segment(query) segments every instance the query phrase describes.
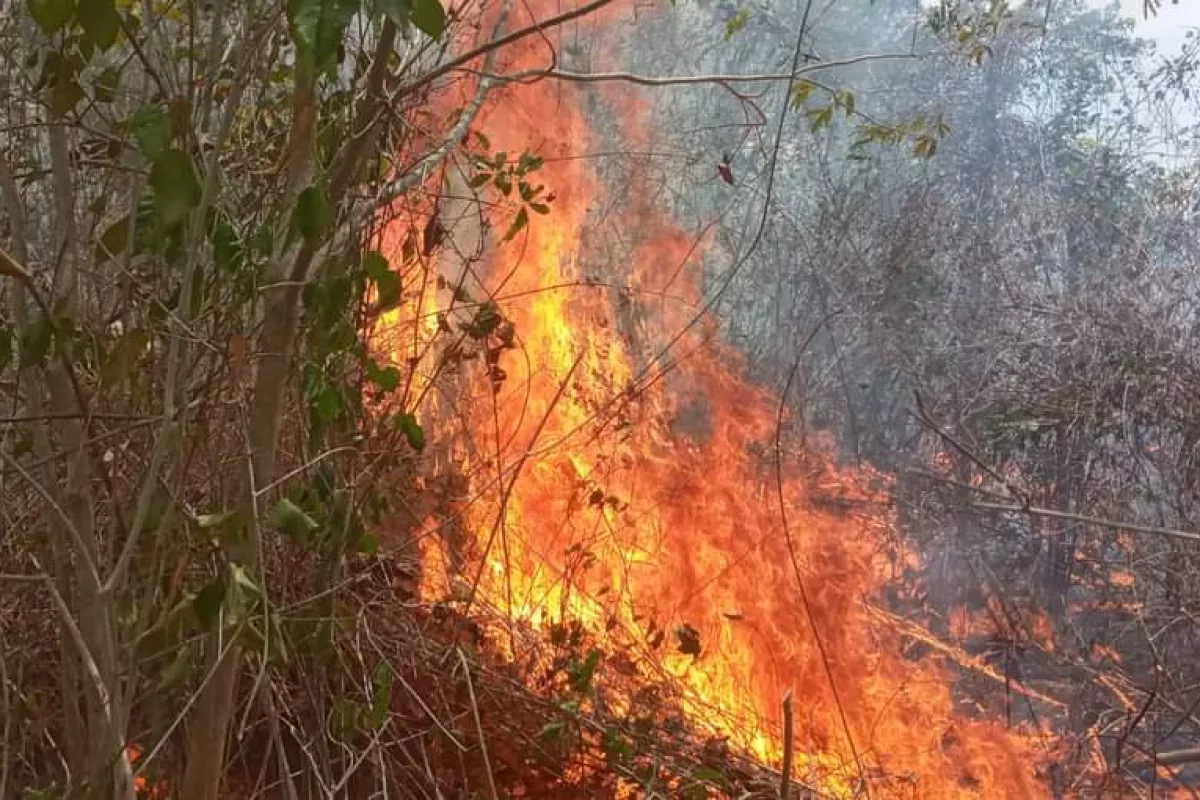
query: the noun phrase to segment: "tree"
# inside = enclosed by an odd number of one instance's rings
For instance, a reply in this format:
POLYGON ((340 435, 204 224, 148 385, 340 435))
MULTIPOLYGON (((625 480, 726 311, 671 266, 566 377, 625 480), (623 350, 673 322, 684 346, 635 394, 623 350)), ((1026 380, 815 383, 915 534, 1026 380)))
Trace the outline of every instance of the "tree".
MULTIPOLYGON (((0 320, 0 389, 9 412, 0 431, 5 538, 5 590, 53 616, 58 667, 36 681, 62 718, 52 734, 64 738, 60 792, 131 799, 164 751, 181 754, 179 731, 187 730, 186 772, 173 778, 188 798, 215 799, 226 772, 240 679, 250 653, 258 674, 247 700, 271 721, 282 774, 291 782, 271 681, 262 679, 286 640, 275 598, 286 592, 287 541, 301 542, 319 559, 314 578, 335 586, 346 554, 378 547, 364 525, 387 499, 362 477, 377 448, 401 454, 424 447, 424 434, 405 404, 398 367, 375 360, 360 332, 401 301, 402 275, 420 268, 418 250, 393 267, 376 251, 380 220, 437 172, 456 150, 492 81, 462 76, 461 67, 490 69, 498 50, 606 5, 604 0, 510 27, 507 8, 449 14, 439 1, 361 3, 356 0, 292 0, 276 3, 137 3, 118 0, 33 0, 5 15, 2 27, 4 107, 0 168, 5 248, 0 265, 5 305, 0 320), (372 425, 371 449, 355 438, 372 425)), ((16 783, 42 776, 41 767, 6 760, 3 774, 16 783)), ((33 711, 10 696, 6 677, 4 717, 33 711)))

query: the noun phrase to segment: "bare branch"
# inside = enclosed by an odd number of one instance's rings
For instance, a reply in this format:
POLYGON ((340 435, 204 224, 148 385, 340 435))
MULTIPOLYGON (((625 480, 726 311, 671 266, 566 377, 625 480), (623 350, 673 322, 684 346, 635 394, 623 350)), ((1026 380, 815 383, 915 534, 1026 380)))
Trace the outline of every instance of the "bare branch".
POLYGON ((1049 518, 1068 520, 1123 531, 1158 535, 1187 541, 1200 542, 1200 533, 1169 528, 1128 523, 1114 520, 1038 507, 982 502, 971 503, 973 508, 1012 513, 1022 513, 1049 518))
POLYGON ((791 73, 725 74, 707 74, 688 76, 651 76, 625 72, 582 73, 558 69, 531 70, 507 75, 487 73, 486 67, 481 74, 501 82, 515 82, 542 79, 552 79, 580 83, 621 82, 653 87, 711 84, 774 83, 792 80, 814 72, 867 62, 886 60, 907 60, 921 58, 918 54, 896 53, 892 54, 866 54, 849 58, 807 65, 791 73))
POLYGON ((436 68, 410 83, 401 87, 396 96, 401 97, 408 95, 439 78, 468 64, 481 56, 494 52, 529 36, 563 24, 572 20, 587 16, 610 4, 614 0, 594 0, 589 3, 541 22, 537 22, 472 49, 436 68))

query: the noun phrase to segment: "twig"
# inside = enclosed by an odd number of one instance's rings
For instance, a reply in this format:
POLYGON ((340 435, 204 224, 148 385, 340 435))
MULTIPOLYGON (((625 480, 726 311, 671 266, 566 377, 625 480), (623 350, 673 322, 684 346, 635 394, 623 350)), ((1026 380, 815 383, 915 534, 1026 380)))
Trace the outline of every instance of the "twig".
MULTIPOLYGON (((280 716, 273 698, 273 688, 270 681, 265 681, 259 685, 259 694, 268 718, 268 726, 272 744, 276 752, 283 783, 286 790, 287 800, 298 800, 298 794, 282 740, 280 724, 280 716)), ((352 773, 352 771, 347 773, 346 781, 352 773)), ((268 634, 264 639, 270 639, 268 634)), ((338 794, 336 789, 332 794, 338 794)))
MULTIPOLYGON (((1123 750, 1128 738, 1138 726, 1153 703, 1157 696, 1157 689, 1151 689, 1144 703, 1120 735, 1116 742, 1114 759, 1115 769, 1120 770, 1123 750)), ((1158 761, 1157 755, 1154 761, 1158 761)))
POLYGON ((77 551, 77 556, 96 586, 100 586, 101 580, 97 565, 80 531, 63 508, 53 497, 47 488, 26 470, 23 466, 0 448, 0 457, 8 466, 19 474, 42 498, 62 523, 70 535, 77 551))
POLYGON ((530 70, 506 75, 500 74, 480 73, 499 81, 512 82, 540 78, 547 78, 579 83, 623 82, 652 87, 707 84, 767 83, 791 80, 812 72, 876 60, 917 58, 918 56, 906 53, 892 54, 865 54, 849 58, 808 65, 790 73, 726 74, 708 74, 681 76, 653 76, 624 72, 583 73, 557 69, 530 70))
POLYGON ((991 477, 1005 487, 1013 497, 1021 502, 1023 508, 1029 506, 1029 500, 1025 493, 1014 485, 994 468, 937 423, 926 410, 920 392, 913 392, 917 410, 915 415, 919 421, 924 424, 961 454, 974 463, 991 477))
POLYGON ((856 745, 823 638, 815 617, 788 523, 787 508, 783 485, 782 454, 782 439, 783 417, 789 393, 803 356, 809 345, 827 321, 839 312, 833 312, 820 321, 803 343, 788 375, 778 407, 775 435, 775 458, 777 494, 783 534, 805 613, 828 681, 844 734, 857 768, 864 795, 870 799, 870 790, 863 764, 856 745))
POLYGON ((78 419, 130 421, 154 421, 161 419, 161 415, 150 415, 92 412, 85 413, 76 411, 70 412, 52 412, 0 417, 0 424, 22 424, 46 421, 78 419))
POLYGON ((1178 750, 1164 752, 1156 754, 1153 759, 1156 764, 1164 766, 1178 766, 1200 762, 1200 748, 1187 748, 1178 750))
MULTIPOLYGON (((68 605, 52 579, 46 574, 43 584, 47 589, 71 640, 79 651, 79 656, 90 678, 97 696, 106 727, 110 743, 114 747, 124 791, 120 794, 128 794, 131 798, 134 787, 133 773, 128 752, 124 746, 123 735, 119 729, 114 714, 113 698, 94 657, 68 605)), ((43 571, 40 563, 32 553, 29 557, 33 564, 39 571, 43 571)))
POLYGON ((479 739, 481 754, 484 764, 492 800, 500 800, 495 784, 480 715, 471 677, 469 665, 461 648, 456 646, 456 651, 463 669, 474 719, 479 739))
POLYGON ((924 644, 940 652, 951 659, 962 668, 969 669, 1000 684, 1008 681, 1010 689, 1030 699, 1035 699, 1061 709, 1066 708, 1066 703, 1026 686, 1018 679, 1007 678, 981 659, 964 652, 937 638, 919 625, 876 606, 867 604, 867 610, 881 620, 896 627, 900 633, 924 644))
POLYGON ((2 248, 0 248, 0 275, 12 278, 26 285, 32 285, 33 281, 31 274, 28 270, 2 248))
MULTIPOLYGON (((426 181, 431 170, 438 166, 461 141, 480 110, 488 92, 496 81, 486 75, 481 78, 472 98, 463 109, 457 121, 438 146, 421 157, 402 174, 380 188, 373 201, 354 214, 351 230, 359 229, 374 212, 415 186, 426 181)), ((510 4, 505 3, 497 19, 494 33, 499 33, 507 19, 510 4)), ((492 68, 497 50, 491 50, 485 57, 483 68, 485 72, 492 68)))
POLYGON ((0 797, 5 797, 8 777, 9 763, 9 740, 12 720, 14 716, 12 712, 10 689, 5 651, 7 646, 4 637, 2 628, 0 628, 0 699, 4 720, 2 738, 0 738, 0 797))
MULTIPOLYGON (((496 538, 503 527, 513 489, 543 430, 564 394, 576 370, 588 351, 584 348, 579 354, 566 374, 560 382, 557 390, 548 407, 535 428, 530 439, 530 445, 511 468, 512 480, 502 489, 498 512, 488 539, 479 557, 479 565, 471 584, 471 591, 464 609, 464 615, 469 612, 478 594, 478 588, 481 582, 487 562, 496 538)), ((511 614, 512 608, 507 611, 511 614)))
POLYGON ((139 759, 135 776, 143 775, 150 764, 172 740, 174 732, 184 722, 192 708, 210 683, 227 654, 234 646, 243 633, 248 624, 248 620, 243 620, 232 632, 227 642, 225 642, 197 688, 190 695, 150 752, 139 759))
POLYGON ((781 800, 788 800, 790 791, 791 775, 793 756, 794 737, 793 698, 792 690, 788 689, 782 700, 783 724, 783 754, 781 770, 780 796, 781 800))
POLYGON ((330 797, 337 797, 345 788, 351 779, 370 755, 378 748, 380 742, 388 727, 386 721, 377 728, 370 741, 361 752, 357 754, 342 776, 329 792, 330 797))
POLYGON ((461 752, 465 752, 467 748, 439 719, 420 694, 412 685, 407 682, 401 674, 397 671, 393 677, 410 695, 426 714, 430 720, 449 741, 461 752))
MULTIPOLYGON (((166 375, 162 392, 163 406, 162 422, 156 433, 147 469, 137 497, 133 520, 114 567, 101 588, 101 595, 109 596, 115 591, 130 568, 161 477, 182 436, 185 418, 180 412, 180 405, 189 406, 187 402, 181 404, 179 395, 188 351, 186 344, 186 326, 190 322, 194 276, 202 271, 201 256, 202 248, 196 243, 201 240, 207 213, 217 197, 220 156, 226 143, 246 87, 246 80, 235 80, 205 165, 205 177, 198 206, 191 214, 186 239, 192 246, 192 253, 185 266, 177 314, 170 315, 178 333, 171 338, 166 360, 166 375)), ((253 59, 249 53, 237 77, 241 78, 253 59)), ((248 14, 245 22, 247 42, 250 37, 250 19, 248 14)))
POLYGON ((450 60, 403 87, 396 94, 396 99, 405 96, 483 55, 490 53, 529 36, 578 18, 586 16, 609 4, 614 0, 595 0, 577 8, 546 20, 534 23, 511 33, 492 40, 450 60))
POLYGON ((979 509, 1016 513, 1020 513, 1079 522, 1128 532, 1154 534, 1194 542, 1200 542, 1200 533, 1169 528, 1141 525, 1085 515, 1032 506, 1018 506, 980 501, 972 503, 972 507, 979 509))
POLYGON ((322 461, 335 455, 347 452, 355 452, 356 448, 351 446, 342 446, 327 450, 298 467, 290 471, 264 487, 255 489, 253 493, 257 497, 268 494, 294 477, 312 468, 322 461))

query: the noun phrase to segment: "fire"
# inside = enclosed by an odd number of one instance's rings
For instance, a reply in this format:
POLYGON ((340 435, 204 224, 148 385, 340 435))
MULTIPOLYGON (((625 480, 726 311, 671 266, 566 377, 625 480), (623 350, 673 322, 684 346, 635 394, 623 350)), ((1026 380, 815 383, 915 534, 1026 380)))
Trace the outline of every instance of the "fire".
MULTIPOLYGON (((1042 794, 1031 767, 1037 758, 1028 740, 992 724, 956 717, 947 673, 930 658, 916 663, 901 656, 902 634, 867 608, 890 573, 884 540, 890 522, 881 475, 842 472, 821 452, 801 452, 784 438, 781 492, 789 521, 784 529, 775 479, 776 396, 743 380, 740 356, 715 338, 713 321, 699 315, 701 268, 709 244, 656 214, 648 184, 611 196, 588 161, 574 158, 594 141, 578 105, 584 89, 546 81, 509 87, 496 96, 474 124, 493 150, 515 155, 534 145, 546 162, 536 177, 556 194, 550 215, 537 217, 509 243, 499 243, 506 219, 488 231, 451 231, 485 240, 485 264, 466 269, 457 251, 442 250, 437 268, 451 289, 468 272, 472 298, 492 297, 515 332, 514 348, 503 355, 504 379, 493 384, 483 374, 481 359, 465 362, 455 384, 454 412, 430 390, 420 411, 434 441, 454 441, 437 463, 458 464, 471 480, 472 501, 464 507, 462 526, 474 539, 464 580, 478 579, 481 596, 534 626, 574 619, 630 649, 647 669, 664 669, 685 687, 690 718, 772 763, 781 758, 779 701, 788 689, 795 692, 799 768, 834 796, 851 796, 864 777, 877 797, 1029 797, 1042 794), (620 242, 600 238, 594 211, 605 205, 623 206, 620 242)), ((422 321, 397 335, 446 344, 457 337, 428 324, 433 305, 467 320, 476 306, 454 302, 430 280, 424 295, 395 321, 421 307, 422 321)), ((622 119, 626 137, 637 137, 642 119, 624 91, 607 91, 599 98, 622 119)), ((537 68, 544 56, 535 45, 503 55, 507 71, 537 68)), ((453 582, 452 557, 432 556, 437 579, 453 582)), ((402 363, 421 347, 410 342, 396 359, 402 363)), ((385 238, 403 240, 407 231, 396 229, 385 238)), ((435 382, 427 367, 421 385, 435 382)))

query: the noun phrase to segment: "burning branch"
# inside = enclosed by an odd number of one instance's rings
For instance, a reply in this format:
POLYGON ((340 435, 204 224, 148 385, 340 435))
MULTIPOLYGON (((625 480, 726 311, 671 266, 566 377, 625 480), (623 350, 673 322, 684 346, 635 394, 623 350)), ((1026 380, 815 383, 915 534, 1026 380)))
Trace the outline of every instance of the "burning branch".
POLYGON ((394 96, 393 101, 402 98, 427 85, 437 79, 464 66, 479 57, 499 50, 531 35, 540 33, 569 21, 586 16, 610 4, 614 0, 595 0, 591 2, 543 21, 537 22, 472 49, 434 69, 417 79, 401 87, 394 96))
POLYGON ((788 800, 789 795, 794 742, 793 697, 790 688, 785 694, 782 702, 783 716, 783 757, 781 771, 780 800, 788 800))
MULTIPOLYGON (((776 481, 782 529, 802 602, 829 684, 842 727, 857 768, 865 796, 870 798, 870 791, 862 761, 853 737, 846 712, 839 693, 825 645, 815 618, 792 538, 788 527, 787 506, 784 495, 782 460, 782 437, 783 415, 789 394, 802 358, 808 346, 833 313, 820 321, 803 343, 790 371, 779 402, 775 432, 775 452, 776 481)), ((802 23, 800 37, 797 43, 796 54, 798 58, 805 25, 802 23)), ((806 23, 811 4, 810 0, 804 18, 806 23)), ((790 714, 785 716, 785 725, 790 721, 790 714)), ((790 756, 790 748, 785 754, 786 759, 790 756)), ((789 695, 785 705, 791 700, 789 695)))
POLYGON ((1078 522, 1123 531, 1152 534, 1195 542, 1200 542, 1200 533, 1162 527, 1141 525, 1085 515, 1031 506, 1016 506, 997 503, 977 502, 971 504, 973 508, 1003 512, 1019 513, 1078 522))
POLYGON ((942 641, 918 625, 875 606, 868 604, 867 609, 881 620, 897 628, 901 633, 934 649, 948 657, 960 666, 1002 684, 1028 698, 1038 700, 1059 709, 1065 709, 1067 704, 1027 686, 1020 681, 1000 674, 984 661, 942 641))

